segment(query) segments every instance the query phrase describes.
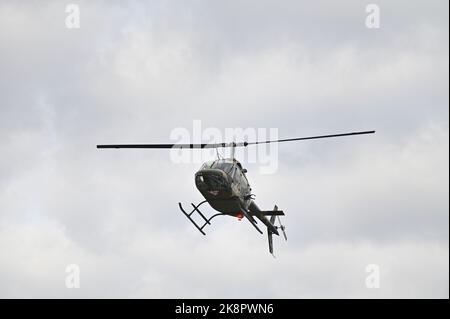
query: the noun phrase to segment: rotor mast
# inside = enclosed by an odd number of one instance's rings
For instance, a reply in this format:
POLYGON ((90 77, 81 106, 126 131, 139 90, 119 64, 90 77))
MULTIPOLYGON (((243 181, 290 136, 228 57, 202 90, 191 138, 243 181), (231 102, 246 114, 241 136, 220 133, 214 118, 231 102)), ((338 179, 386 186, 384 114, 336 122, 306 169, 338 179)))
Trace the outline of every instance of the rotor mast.
POLYGON ((230 143, 231 151, 231 158, 234 162, 235 156, 235 151, 236 143, 233 141, 234 142, 230 143))

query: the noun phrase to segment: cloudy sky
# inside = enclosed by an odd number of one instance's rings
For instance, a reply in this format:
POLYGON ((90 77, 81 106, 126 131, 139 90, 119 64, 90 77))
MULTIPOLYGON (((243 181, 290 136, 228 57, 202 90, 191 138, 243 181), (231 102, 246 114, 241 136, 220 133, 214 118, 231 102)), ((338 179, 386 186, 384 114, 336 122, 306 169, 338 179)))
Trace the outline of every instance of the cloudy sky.
MULTIPOLYGON (((426 1, 374 1, 380 7, 380 29, 366 28, 366 2, 357 0, 336 1, 258 0, 230 1, 126 1, 76 1, 80 11, 80 28, 66 28, 66 1, 0 1, 0 134, 2 141, 0 161, 0 297, 124 298, 261 298, 382 298, 449 298, 449 83, 448 2, 444 0, 426 1), (244 163, 259 207, 270 210, 275 203, 286 212, 287 242, 275 237, 276 260, 268 253, 266 236, 259 235, 247 222, 221 216, 202 236, 179 211, 176 204, 202 201, 192 178, 200 162, 174 163, 166 150, 96 150, 96 143, 168 143, 175 128, 193 129, 193 120, 200 120, 203 128, 215 128, 222 132, 230 128, 277 128, 279 138, 375 129, 376 135, 280 144, 276 153, 278 168, 274 174, 262 174, 258 163, 244 163), (80 288, 66 288, 66 266, 76 263, 80 271, 80 288), (367 288, 368 264, 379 267, 380 288, 367 288)), ((237 157, 247 156, 241 149, 237 157)), ((213 211, 205 206, 205 214, 213 211)))

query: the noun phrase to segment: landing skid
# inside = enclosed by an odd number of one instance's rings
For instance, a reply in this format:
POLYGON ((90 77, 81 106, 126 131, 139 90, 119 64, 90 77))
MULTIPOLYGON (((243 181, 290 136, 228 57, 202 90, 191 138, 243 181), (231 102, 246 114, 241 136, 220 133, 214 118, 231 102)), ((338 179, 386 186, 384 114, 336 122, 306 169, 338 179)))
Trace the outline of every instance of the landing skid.
POLYGON ((217 216, 226 215, 222 213, 218 213, 212 216, 208 219, 205 216, 198 208, 203 204, 207 202, 207 200, 203 201, 197 205, 193 205, 195 204, 191 203, 193 209, 190 213, 186 213, 181 203, 179 203, 179 207, 182 212, 203 235, 207 235, 206 234, 203 230, 203 228, 207 225, 211 225, 210 221, 217 216), (191 217, 191 215, 195 212, 197 212, 205 222, 202 226, 199 226, 191 217))

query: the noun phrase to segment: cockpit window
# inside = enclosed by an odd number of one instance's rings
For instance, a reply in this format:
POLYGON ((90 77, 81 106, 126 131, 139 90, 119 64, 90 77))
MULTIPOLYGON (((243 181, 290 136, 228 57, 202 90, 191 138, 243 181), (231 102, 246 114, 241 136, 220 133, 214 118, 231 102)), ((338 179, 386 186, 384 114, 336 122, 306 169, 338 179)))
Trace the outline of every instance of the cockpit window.
POLYGON ((205 169, 212 168, 212 167, 214 163, 214 161, 207 161, 209 162, 205 162, 201 167, 200 170, 205 169))
POLYGON ((201 166, 200 170, 207 169, 217 169, 221 170, 230 175, 231 173, 232 175, 233 167, 235 167, 235 166, 233 162, 230 162, 222 160, 218 160, 214 161, 210 161, 205 163, 201 166))
POLYGON ((233 167, 233 163, 228 162, 216 161, 214 163, 211 168, 218 169, 219 169, 227 173, 231 173, 231 171, 233 167))

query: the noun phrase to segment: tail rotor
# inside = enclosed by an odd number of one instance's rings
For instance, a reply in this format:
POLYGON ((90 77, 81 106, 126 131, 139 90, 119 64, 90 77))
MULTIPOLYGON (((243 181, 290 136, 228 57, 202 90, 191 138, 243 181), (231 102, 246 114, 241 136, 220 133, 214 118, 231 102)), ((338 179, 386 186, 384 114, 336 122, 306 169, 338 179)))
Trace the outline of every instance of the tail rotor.
MULTIPOLYGON (((272 214, 270 218, 270 224, 272 224, 267 226, 272 226, 272 229, 269 227, 267 229, 269 248, 269 252, 275 257, 273 253, 273 236, 274 232, 277 236, 279 234, 273 230, 282 229, 283 235, 286 241, 287 241, 287 236, 285 231, 285 227, 281 222, 279 215, 275 214, 272 214), (277 218, 279 225, 280 226, 275 226, 275 222, 277 218), (275 227, 275 229, 273 229, 273 227, 275 227)), ((273 211, 277 213, 278 209, 277 205, 275 205, 273 211)))
POLYGON ((284 237, 287 242, 287 236, 285 231, 285 227, 286 226, 282 225, 281 220, 279 216, 277 216, 278 222, 280 224, 279 228, 282 230, 283 234, 284 237))

